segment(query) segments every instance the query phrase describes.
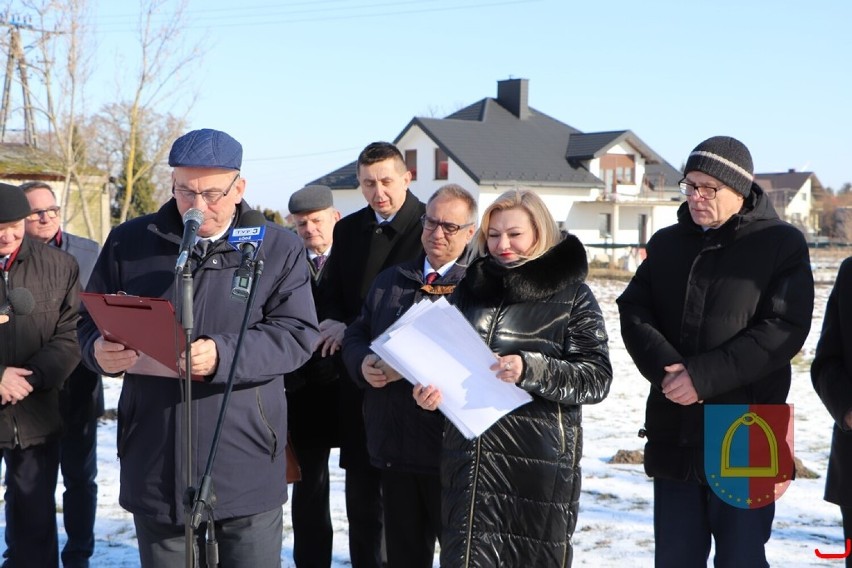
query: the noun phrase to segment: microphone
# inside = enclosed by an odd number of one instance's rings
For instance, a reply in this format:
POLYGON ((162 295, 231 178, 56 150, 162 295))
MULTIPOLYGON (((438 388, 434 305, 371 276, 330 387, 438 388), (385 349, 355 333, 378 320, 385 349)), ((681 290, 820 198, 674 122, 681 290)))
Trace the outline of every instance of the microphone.
POLYGON ((198 230, 204 220, 204 216, 203 212, 195 208, 191 208, 183 214, 184 231, 179 253, 175 267, 176 272, 182 270, 185 266, 195 242, 198 230))
POLYGON ((241 255, 240 266, 235 272, 232 282, 232 297, 243 302, 247 301, 251 288, 253 277, 254 262, 264 237, 266 224, 266 219, 260 211, 250 210, 240 217, 238 226, 233 229, 228 241, 241 255))
POLYGON ((34 298, 29 290, 25 288, 16 288, 9 291, 5 302, 0 307, 0 316, 8 316, 14 314, 22 316, 30 314, 33 310, 35 306, 35 302, 34 298))

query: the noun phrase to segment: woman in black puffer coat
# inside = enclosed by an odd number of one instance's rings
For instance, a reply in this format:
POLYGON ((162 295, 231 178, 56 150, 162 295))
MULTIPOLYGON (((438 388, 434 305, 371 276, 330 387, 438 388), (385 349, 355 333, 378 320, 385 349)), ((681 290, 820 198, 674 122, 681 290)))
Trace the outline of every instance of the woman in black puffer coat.
MULTIPOLYGON (((515 190, 502 194, 486 211, 476 239, 481 257, 470 265, 452 300, 499 358, 493 367, 497 380, 512 382, 532 395, 532 400, 505 416, 477 438, 469 440, 446 421, 441 462, 443 535, 441 541, 441 568, 471 567, 570 567, 572 559, 572 536, 576 523, 581 476, 579 463, 582 453, 581 404, 597 403, 607 396, 612 377, 604 320, 594 296, 584 281, 587 271, 586 252, 578 239, 570 234, 562 240, 555 222, 541 199, 532 191, 515 190)), ((442 398, 438 389, 415 387, 415 397, 422 408, 434 410, 442 398)))

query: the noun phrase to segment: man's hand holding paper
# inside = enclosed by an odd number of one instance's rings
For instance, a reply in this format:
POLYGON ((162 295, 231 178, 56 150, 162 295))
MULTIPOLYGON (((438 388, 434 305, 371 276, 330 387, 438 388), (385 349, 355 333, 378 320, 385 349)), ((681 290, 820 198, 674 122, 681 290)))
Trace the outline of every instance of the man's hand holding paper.
POLYGON ((373 388, 382 388, 391 382, 400 380, 402 377, 398 372, 385 361, 374 354, 370 354, 362 360, 361 371, 364 378, 373 388))

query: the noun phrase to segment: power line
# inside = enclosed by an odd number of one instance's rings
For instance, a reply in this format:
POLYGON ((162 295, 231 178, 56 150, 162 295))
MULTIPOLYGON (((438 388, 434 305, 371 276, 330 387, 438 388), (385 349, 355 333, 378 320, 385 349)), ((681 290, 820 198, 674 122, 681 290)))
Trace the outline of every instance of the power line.
POLYGON ((353 152, 361 149, 358 147, 348 148, 328 151, 311 153, 270 157, 254 158, 244 158, 243 162, 271 161, 303 158, 334 154, 346 152, 353 152))
MULTIPOLYGON (((194 16, 195 11, 184 12, 193 22, 183 27, 187 29, 210 28, 282 25, 309 22, 316 22, 404 15, 435 13, 541 2, 543 0, 501 0, 462 5, 456 4, 438 7, 384 10, 388 8, 397 8, 403 5, 423 5, 435 2, 437 0, 411 0, 407 2, 382 2, 352 6, 350 2, 343 7, 315 8, 295 11, 286 9, 273 9, 258 13, 249 14, 245 8, 237 10, 227 8, 199 11, 199 16, 194 16), (298 17, 306 14, 334 12, 345 11, 353 13, 312 17, 298 17), (225 14, 210 15, 214 10, 225 14), (208 21, 214 21, 219 23, 203 23, 208 21), (374 11, 381 8, 385 11, 374 11), (234 20, 246 20, 240 22, 234 20)), ((97 31, 101 33, 111 33, 126 32, 135 28, 139 16, 129 16, 126 24, 118 22, 101 26, 97 31)), ((152 21, 166 23, 172 16, 168 14, 152 16, 152 21)), ((317 3, 299 3, 312 6, 317 3)), ((337 0, 330 0, 330 4, 337 0)))

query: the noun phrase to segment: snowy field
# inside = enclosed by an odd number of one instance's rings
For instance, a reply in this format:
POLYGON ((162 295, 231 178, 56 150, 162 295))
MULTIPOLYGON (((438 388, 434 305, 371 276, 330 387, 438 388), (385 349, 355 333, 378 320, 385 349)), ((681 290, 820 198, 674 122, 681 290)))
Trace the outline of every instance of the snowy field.
MULTIPOLYGON (((637 373, 621 341, 615 300, 625 286, 625 282, 597 280, 590 283, 606 315, 615 377, 609 397, 601 404, 584 408, 585 449, 582 464, 584 477, 578 526, 575 535, 575 566, 600 567, 653 566, 652 485, 640 465, 612 465, 609 460, 619 449, 641 450, 644 442, 636 435, 643 421, 647 384, 637 373)), ((832 422, 811 386, 809 369, 821 326, 824 307, 830 288, 828 284, 818 284, 816 290, 817 299, 812 330, 801 355, 795 360, 793 384, 789 401, 795 405, 795 452, 808 468, 817 472, 820 479, 796 479, 777 505, 773 535, 768 545, 769 560, 773 566, 840 566, 843 562, 818 559, 813 551, 838 552, 843 546, 839 510, 822 499, 832 422)), ((117 505, 118 487, 118 463, 115 456, 115 421, 102 421, 99 430, 99 499, 96 529, 96 550, 92 566, 110 568, 139 566, 131 516, 117 505)), ((349 566, 346 535, 347 531, 343 494, 343 472, 337 468, 337 452, 329 460, 332 467, 332 502, 335 533, 333 567, 349 566)), ((285 504, 285 525, 282 550, 283 567, 292 567, 292 535, 289 523, 289 507, 285 504)), ((105 379, 107 408, 115 408, 121 384, 118 379, 105 379)), ((61 515, 56 515, 60 526, 60 547, 64 540, 61 515)), ((61 503, 61 483, 57 493, 57 502, 61 503)))

